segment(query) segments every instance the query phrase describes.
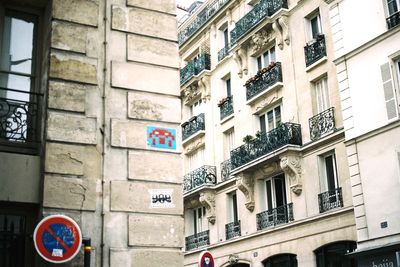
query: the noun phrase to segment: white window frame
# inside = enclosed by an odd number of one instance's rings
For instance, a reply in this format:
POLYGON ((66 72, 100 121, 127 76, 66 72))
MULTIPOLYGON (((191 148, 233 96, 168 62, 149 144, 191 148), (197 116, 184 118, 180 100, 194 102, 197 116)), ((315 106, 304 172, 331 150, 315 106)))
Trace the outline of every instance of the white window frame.
POLYGON ((223 133, 224 135, 224 159, 226 160, 230 158, 230 151, 234 149, 235 147, 235 133, 234 128, 231 128, 223 133))
POLYGON ((330 108, 331 107, 330 100, 329 89, 328 84, 328 80, 327 76, 325 76, 313 82, 313 86, 315 97, 316 110, 317 114, 318 114, 330 108))
POLYGON ((276 57, 277 59, 275 44, 267 49, 256 58, 256 64, 257 70, 261 69, 268 66, 271 62, 276 62, 276 57), (267 58, 267 62, 266 60, 267 58))
POLYGON ((187 155, 187 159, 188 167, 187 169, 188 173, 197 169, 204 165, 205 159, 205 147, 203 146, 194 151, 194 152, 187 155))
POLYGON ((278 104, 274 106, 262 113, 258 115, 259 130, 262 131, 261 122, 262 120, 262 116, 264 116, 265 132, 268 132, 274 129, 278 126, 279 123, 282 123, 282 104, 278 104), (273 116, 273 126, 271 129, 269 126, 268 117, 268 113, 269 113, 272 112, 273 116), (280 121, 277 120, 278 118, 276 114, 276 110, 279 106, 280 110, 280 121))
POLYGON ((325 192, 339 188, 339 179, 337 169, 337 164, 335 151, 331 151, 326 153, 319 156, 319 160, 320 178, 320 187, 321 193, 325 192), (326 160, 328 157, 332 157, 333 161, 333 165, 334 185, 335 188, 329 188, 328 181, 328 172, 326 164, 326 160))
POLYGON ((323 34, 322 24, 321 22, 321 18, 319 10, 317 10, 313 12, 306 18, 306 24, 307 31, 306 29, 307 34, 308 42, 313 42, 315 41, 317 36, 321 34, 323 34), (317 19, 317 25, 318 31, 315 36, 313 36, 313 32, 312 21, 315 19, 317 19))
POLYGON ((227 218, 228 223, 232 222, 236 222, 239 221, 240 216, 239 215, 237 192, 238 191, 234 191, 227 194, 228 196, 228 205, 227 212, 228 210, 227 218), (235 216, 235 209, 236 211, 236 219, 235 216), (236 199, 236 204, 235 201, 235 197, 236 199))
POLYGON ((263 180, 264 200, 265 203, 263 203, 265 210, 268 210, 273 209, 278 207, 276 201, 277 192, 275 190, 275 182, 276 178, 281 177, 279 176, 283 177, 284 182, 284 186, 283 190, 285 201, 284 205, 286 205, 289 203, 288 200, 289 195, 288 194, 288 190, 287 188, 288 184, 286 180, 286 177, 284 173, 280 173, 271 177, 269 177, 263 180), (267 183, 269 181, 271 181, 271 194, 270 199, 271 197, 271 204, 269 209, 269 207, 267 183))
POLYGON ((205 103, 201 98, 190 105, 190 117, 198 116, 199 115, 205 111, 205 103))

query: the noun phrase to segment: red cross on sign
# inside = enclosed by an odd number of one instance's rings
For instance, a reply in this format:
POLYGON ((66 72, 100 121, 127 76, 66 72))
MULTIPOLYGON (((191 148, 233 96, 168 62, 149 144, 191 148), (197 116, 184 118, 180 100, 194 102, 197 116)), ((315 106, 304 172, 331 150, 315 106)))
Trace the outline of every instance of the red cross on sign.
POLYGON ((51 215, 41 220, 35 229, 33 238, 35 247, 39 255, 47 261, 53 263, 63 263, 69 261, 75 257, 79 251, 82 243, 82 237, 80 228, 75 221, 68 217, 63 215, 51 215))

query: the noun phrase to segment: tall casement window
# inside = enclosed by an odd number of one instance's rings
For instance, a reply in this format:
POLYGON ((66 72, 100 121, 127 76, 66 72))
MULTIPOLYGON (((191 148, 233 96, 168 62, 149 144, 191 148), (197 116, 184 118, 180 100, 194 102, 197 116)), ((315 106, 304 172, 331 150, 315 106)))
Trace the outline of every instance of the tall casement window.
POLYGON ((263 262, 263 266, 266 267, 297 267, 297 260, 296 255, 292 254, 279 254, 281 255, 276 255, 269 258, 264 261, 263 262))
POLYGON ((263 54, 257 57, 257 65, 258 69, 261 69, 267 66, 272 62, 276 62, 276 55, 275 48, 274 46, 264 52, 263 54))
POLYGON ((224 159, 229 159, 230 157, 230 151, 234 149, 235 147, 235 133, 234 128, 232 128, 225 132, 224 133, 224 159))
POLYGON ((385 104, 387 115, 388 120, 397 119, 399 114, 398 105, 398 92, 396 92, 396 84, 393 77, 397 77, 397 85, 400 85, 400 59, 398 58, 392 62, 388 62, 380 66, 381 71, 382 83, 383 92, 385 104), (391 65, 393 64, 394 75, 392 75, 392 70, 391 65))
POLYGON ((271 131, 271 130, 275 128, 282 122, 281 113, 281 105, 278 105, 264 113, 260 115, 259 114, 260 131, 265 132, 271 131))
POLYGON ((232 95, 231 85, 231 81, 230 77, 225 80, 226 93, 227 97, 233 96, 232 95))
POLYGON ((398 12, 399 10, 400 4, 400 0, 387 0, 387 4, 388 12, 389 16, 390 16, 398 12))
POLYGON ((318 10, 317 11, 312 13, 308 18, 308 29, 309 35, 308 33, 308 38, 310 41, 313 40, 317 39, 318 35, 322 34, 322 30, 320 14, 318 10))
POLYGON ((11 141, 24 142, 35 141, 37 137, 36 131, 37 123, 38 96, 37 87, 37 72, 36 63, 37 59, 38 19, 36 15, 9 9, 4 9, 0 7, 0 46, 0 104, 3 108, 0 114, 0 139, 11 141))
POLYGON ((186 235, 185 239, 186 251, 190 250, 205 246, 209 244, 209 240, 208 221, 205 207, 201 206, 193 209, 185 210, 185 229, 186 235))
POLYGON ((351 241, 341 241, 343 242, 338 242, 327 245, 320 248, 315 251, 316 258, 317 262, 317 267, 327 267, 331 266, 340 267, 353 267, 357 266, 354 260, 346 255, 350 252, 353 252, 356 248, 356 243, 351 241))
POLYGON ((201 167, 202 166, 204 165, 205 153, 205 149, 206 148, 202 147, 192 152, 194 153, 189 154, 187 158, 188 162, 188 167, 187 171, 189 172, 201 167))
POLYGON ((339 186, 337 170, 335 153, 332 151, 319 157, 320 173, 320 182, 321 192, 318 197, 320 211, 321 213, 329 210, 343 206, 342 194, 341 187, 339 186))
POLYGON ((208 222, 206 216, 206 208, 204 207, 200 207, 192 210, 193 226, 193 233, 199 233, 204 231, 208 229, 208 222))
POLYGON ((196 116, 202 113, 204 113, 205 106, 204 102, 200 99, 191 105, 190 109, 190 113, 191 117, 196 116))
POLYGON ((318 114, 330 108, 329 90, 328 89, 327 77, 325 77, 318 80, 313 83, 315 97, 316 107, 317 114, 318 114))
POLYGON ((266 204, 267 210, 271 210, 275 208, 283 206, 287 204, 285 178, 284 174, 280 174, 280 175, 265 180, 266 198, 266 204))
POLYGON ((227 26, 223 31, 223 47, 228 47, 229 45, 229 32, 227 26))
POLYGON ((228 221, 231 222, 236 222, 239 220, 238 209, 237 200, 237 196, 236 191, 233 192, 228 194, 228 221))

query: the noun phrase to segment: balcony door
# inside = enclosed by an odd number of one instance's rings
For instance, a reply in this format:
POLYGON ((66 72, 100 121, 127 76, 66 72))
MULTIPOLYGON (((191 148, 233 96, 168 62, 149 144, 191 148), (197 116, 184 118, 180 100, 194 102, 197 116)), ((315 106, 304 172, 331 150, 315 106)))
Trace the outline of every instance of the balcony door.
POLYGON ((275 107, 260 115, 259 117, 260 127, 260 131, 262 132, 266 132, 270 131, 275 128, 282 122, 281 113, 281 106, 279 105, 275 107))
POLYGON ((285 178, 284 174, 280 174, 280 175, 274 177, 266 180, 265 182, 266 192, 266 202, 267 210, 271 210, 280 207, 285 206, 287 203, 286 189, 285 178))

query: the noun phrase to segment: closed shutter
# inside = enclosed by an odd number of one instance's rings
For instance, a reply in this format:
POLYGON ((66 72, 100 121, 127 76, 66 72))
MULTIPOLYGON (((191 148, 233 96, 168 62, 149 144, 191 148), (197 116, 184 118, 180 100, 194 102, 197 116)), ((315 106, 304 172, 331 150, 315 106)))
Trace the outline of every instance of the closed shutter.
POLYGON ((380 66, 383 85, 384 94, 386 105, 387 116, 389 120, 396 118, 398 115, 397 107, 394 90, 393 81, 390 69, 390 63, 386 63, 380 66))

